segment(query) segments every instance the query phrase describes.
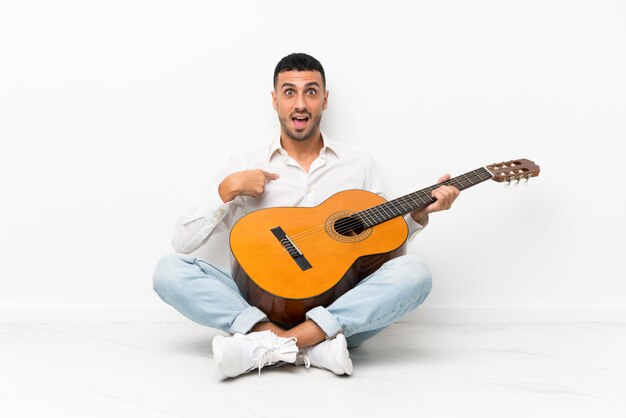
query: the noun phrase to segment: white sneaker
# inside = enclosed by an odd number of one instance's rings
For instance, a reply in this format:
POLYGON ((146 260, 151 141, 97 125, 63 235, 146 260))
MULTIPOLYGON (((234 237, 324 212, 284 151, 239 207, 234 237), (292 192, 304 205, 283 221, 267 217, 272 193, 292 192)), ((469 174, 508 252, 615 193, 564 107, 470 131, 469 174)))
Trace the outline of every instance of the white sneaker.
POLYGON ((218 376, 223 379, 237 376, 257 368, 261 371, 264 366, 271 365, 281 361, 294 364, 298 351, 295 338, 282 338, 269 331, 255 332, 247 334, 234 334, 231 338, 219 335, 215 337, 212 342, 213 354, 218 376))
POLYGON ((295 365, 299 365, 303 364, 308 368, 312 366, 329 370, 338 375, 344 375, 342 374, 352 375, 353 371, 352 361, 349 356, 346 339, 343 334, 338 334, 334 339, 324 341, 314 346, 301 349, 298 354, 295 365))

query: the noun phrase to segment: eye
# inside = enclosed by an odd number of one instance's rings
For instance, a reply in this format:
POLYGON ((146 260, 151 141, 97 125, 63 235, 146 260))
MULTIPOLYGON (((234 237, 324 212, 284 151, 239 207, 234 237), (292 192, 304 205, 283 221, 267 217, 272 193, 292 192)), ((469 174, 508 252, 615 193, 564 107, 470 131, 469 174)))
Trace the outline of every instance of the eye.
POLYGON ((307 95, 314 95, 318 92, 314 89, 311 89, 307 90, 307 95))
POLYGON ((293 89, 288 89, 284 91, 284 94, 287 96, 291 96, 295 94, 295 93, 293 89))

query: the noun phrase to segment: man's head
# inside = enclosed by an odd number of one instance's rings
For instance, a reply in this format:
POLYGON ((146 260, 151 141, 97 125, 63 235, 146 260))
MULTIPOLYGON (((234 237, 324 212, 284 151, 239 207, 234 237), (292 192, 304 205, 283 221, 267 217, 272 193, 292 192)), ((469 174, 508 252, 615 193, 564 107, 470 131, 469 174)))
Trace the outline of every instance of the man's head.
POLYGON ((325 89, 326 82, 324 69, 321 63, 316 58, 304 53, 293 53, 282 58, 275 67, 273 81, 275 90, 278 79, 278 75, 283 72, 290 71, 316 71, 320 73, 323 84, 322 88, 325 89))
POLYGON ((272 96, 274 109, 277 111, 283 134, 296 141, 304 141, 318 134, 322 113, 327 107, 328 92, 324 89, 326 84, 324 69, 318 60, 306 54, 300 53, 293 53, 280 60, 274 71, 274 89, 272 96))

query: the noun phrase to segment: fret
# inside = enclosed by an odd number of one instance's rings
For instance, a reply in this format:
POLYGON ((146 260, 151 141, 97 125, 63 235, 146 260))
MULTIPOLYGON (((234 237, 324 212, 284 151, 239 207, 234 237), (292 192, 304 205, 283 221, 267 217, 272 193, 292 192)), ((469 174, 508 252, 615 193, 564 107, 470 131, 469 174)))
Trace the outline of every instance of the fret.
POLYGON ((455 178, 455 179, 452 179, 448 182, 452 183, 453 180, 456 182, 455 188, 456 187, 460 190, 465 189, 465 187, 461 181, 455 178))
MULTIPOLYGON (((472 185, 476 184, 473 182, 472 182, 471 178, 468 178, 467 175, 463 174, 465 175, 462 175, 464 178, 468 180, 471 184, 472 185)), ((470 187, 469 185, 466 187, 470 187)))

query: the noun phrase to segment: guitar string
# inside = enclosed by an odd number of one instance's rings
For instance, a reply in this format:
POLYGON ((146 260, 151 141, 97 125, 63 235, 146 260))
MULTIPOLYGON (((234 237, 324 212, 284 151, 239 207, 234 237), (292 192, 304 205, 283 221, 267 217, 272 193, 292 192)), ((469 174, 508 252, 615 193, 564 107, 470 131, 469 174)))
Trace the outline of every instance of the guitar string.
MULTIPOLYGON (((431 192, 442 185, 448 185, 455 182, 464 189, 485 180, 478 173, 470 172, 441 183, 381 204, 361 211, 362 212, 370 212, 372 215, 365 215, 378 224, 409 212, 404 206, 406 203, 410 208, 411 204, 410 199, 413 204, 419 204, 414 198, 420 199, 422 205, 426 206, 434 201, 426 192, 431 192), (398 205, 394 204, 395 200, 399 202, 403 213, 399 214, 394 213, 393 210, 398 210, 398 205), (464 184, 458 179, 465 176, 468 184, 464 184), (425 200, 420 196, 420 193, 431 201, 425 200), (404 204, 399 200, 404 200, 404 204), (479 180, 476 182, 471 180, 479 180), (393 209, 385 209, 389 207, 393 209)), ((314 227, 289 236, 293 240, 301 242, 326 231, 325 225, 314 227)), ((363 219, 357 219, 350 217, 342 218, 349 220, 335 230, 341 235, 357 228, 362 225, 363 219)))
MULTIPOLYGON (((410 205, 409 198, 414 204, 418 202, 413 198, 419 199, 426 206, 434 201, 426 192, 431 192, 442 185, 449 185, 456 181, 457 186, 462 190, 492 178, 494 177, 493 173, 483 167, 477 169, 443 182, 418 191, 361 211, 359 213, 368 212, 364 215, 377 222, 373 226, 391 219, 405 213, 407 213, 412 209, 406 210, 404 204, 410 205), (398 214, 391 212, 386 208, 393 208, 390 210, 397 210, 398 206, 393 202, 399 202, 402 213, 398 214), (423 200, 422 196, 425 196, 427 200, 423 200)), ((299 243, 311 237, 315 237, 319 234, 326 232, 326 225, 320 225, 288 236, 299 243)), ((356 217, 350 216, 342 219, 348 220, 334 230, 343 235, 343 234, 351 230, 357 229, 363 225, 363 219, 358 216, 356 217)))
MULTIPOLYGON (((364 210, 359 212, 370 212, 364 216, 372 220, 376 221, 376 224, 381 223, 403 214, 406 209, 404 205, 411 207, 411 203, 420 205, 416 199, 422 200, 421 204, 425 206, 434 201, 431 196, 425 193, 431 192, 442 185, 449 185, 455 181, 462 190, 486 180, 492 176, 483 179, 476 170, 432 186, 364 210), (398 210, 398 207, 402 210, 402 214, 395 214, 394 210, 398 210), (465 177, 467 184, 464 184, 459 178, 465 177), (424 201, 422 194, 429 200, 424 201), (399 206, 394 203, 398 202, 399 206)), ((326 233, 326 229, 325 225, 320 225, 289 236, 296 245, 315 237, 320 234, 326 233)), ((336 229, 339 234, 343 235, 351 230, 358 229, 364 221, 357 216, 357 219, 350 217, 346 217, 347 221, 336 229)))
MULTIPOLYGON (((367 240, 360 243, 359 248, 359 253, 367 253, 369 249, 374 249, 377 251, 371 251, 371 254, 376 254, 380 253, 377 247, 380 247, 380 243, 375 240, 367 240)), ((389 232, 386 236, 391 242, 400 237, 404 237, 406 235, 396 229, 389 232)), ((275 256, 271 254, 260 255, 261 259, 269 260, 266 262, 276 262, 275 256)), ((321 249, 317 248, 318 255, 324 255, 320 253, 321 249)), ((313 265, 314 261, 309 258, 309 260, 313 265)), ((393 251, 398 248, 395 248, 388 252, 393 251)), ((314 265, 312 267, 318 267, 320 266, 314 265)), ((332 254, 325 253, 327 254, 327 256, 332 254)), ((361 254, 364 255, 369 255, 367 254, 361 254)))
MULTIPOLYGON (((312 293, 310 296, 320 295, 320 292, 314 290, 329 283, 328 279, 332 277, 333 273, 337 273, 337 268, 330 270, 324 268, 323 264, 328 264, 309 259, 312 264, 313 269, 302 272, 297 266, 293 265, 291 268, 298 272, 294 276, 290 276, 293 282, 301 292, 308 290, 312 293), (311 280, 316 274, 319 280, 311 280), (315 272, 321 270, 320 274, 315 272), (307 286, 304 291, 303 286, 307 286), (329 274, 323 274, 324 271, 329 274), (310 276, 311 272, 314 276, 310 276)), ((380 248, 380 243, 373 240, 366 242, 359 246, 359 257, 364 256, 373 255, 381 253, 380 248)), ((278 259, 273 255, 268 254, 260 256, 267 264, 284 263, 289 264, 293 262, 285 259, 278 259)), ((323 260, 336 254, 322 251, 325 249, 318 249, 318 260, 323 260)), ((256 277, 255 282, 265 289, 264 285, 268 284, 271 277, 256 277)), ((299 298, 308 296, 289 294, 283 291, 274 293, 279 297, 294 298, 299 298)), ((393 242, 403 235, 398 230, 388 233, 389 241, 393 242)), ((401 245, 386 252, 391 253, 401 248, 404 243, 403 241, 401 245)), ((354 264, 355 260, 349 265, 354 264)), ((388 261, 384 259, 380 261, 388 261)), ((339 279, 343 278, 343 274, 340 278, 339 279)))

